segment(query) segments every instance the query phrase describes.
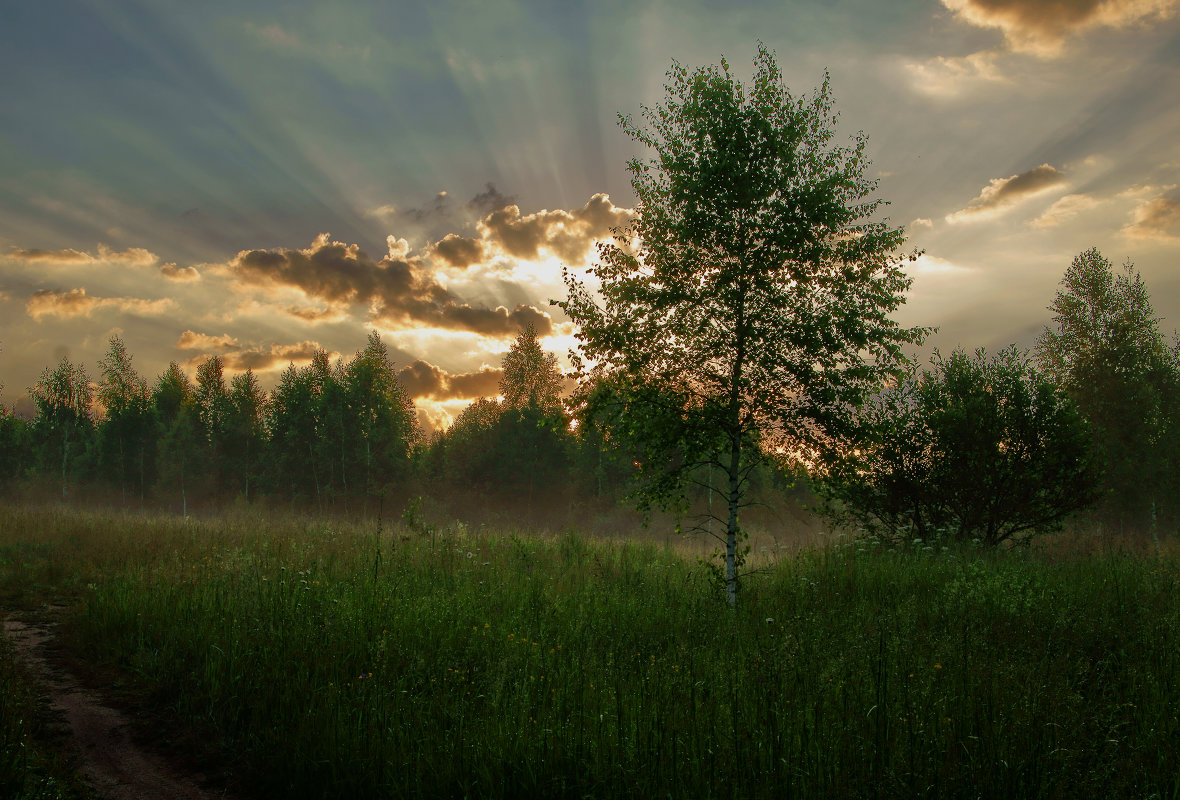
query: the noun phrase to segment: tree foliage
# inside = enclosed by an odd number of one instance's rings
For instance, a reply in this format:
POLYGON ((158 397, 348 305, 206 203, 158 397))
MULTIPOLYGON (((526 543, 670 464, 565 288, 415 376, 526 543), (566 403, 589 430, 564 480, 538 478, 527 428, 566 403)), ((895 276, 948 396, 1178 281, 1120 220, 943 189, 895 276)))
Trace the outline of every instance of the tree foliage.
POLYGON ((1014 345, 990 357, 981 349, 971 356, 958 349, 947 359, 935 353, 933 368, 905 378, 866 406, 867 429, 873 433, 834 470, 824 488, 830 513, 844 521, 849 517, 875 534, 929 541, 942 537, 977 541, 989 546, 1057 529, 1068 516, 1096 501, 1098 473, 1091 447, 1089 429, 1073 402, 1014 345))
POLYGON ((751 471, 770 454, 816 461, 854 436, 852 409, 906 362, 902 348, 921 340, 924 330, 903 328, 890 318, 909 284, 895 253, 903 242, 903 231, 875 218, 883 201, 871 198, 877 183, 866 178, 865 136, 859 133, 849 146, 834 145, 835 118, 828 78, 812 97, 793 97, 784 85, 773 56, 760 45, 748 89, 734 78, 726 62, 690 72, 676 63, 669 72, 664 105, 643 109, 644 125, 622 116, 623 131, 655 153, 650 162, 636 158, 628 164, 638 201, 633 223, 600 249, 598 263, 590 270, 601 297, 567 270, 568 299, 559 304, 577 325, 583 387, 602 377, 619 390, 611 401, 627 404, 626 419, 641 420, 661 476, 646 492, 674 502, 697 467, 711 463, 724 475, 726 499, 725 578, 730 603, 735 600, 738 517, 751 471))
POLYGON ((71 478, 71 469, 85 452, 94 429, 93 391, 88 374, 82 365, 73 363, 64 356, 54 369, 46 368, 35 385, 29 390, 38 412, 32 431, 35 443, 42 458, 42 467, 49 471, 59 470, 62 498, 67 496, 71 478))
POLYGON ((503 376, 498 386, 505 405, 510 408, 534 407, 550 414, 560 413, 563 378, 555 355, 543 351, 534 326, 530 322, 515 340, 502 362, 503 376))
POLYGON ((346 482, 363 492, 363 496, 382 495, 398 479, 404 477, 410 451, 419 434, 412 400, 398 381, 386 347, 376 332, 371 332, 365 347, 343 367, 340 377, 343 407, 347 412, 343 420, 345 433, 342 438, 342 468, 346 482))
POLYGON ((1037 344, 1037 356, 1047 372, 1070 394, 1092 426, 1094 439, 1106 471, 1106 511, 1121 524, 1146 525, 1163 510, 1173 515, 1180 510, 1171 499, 1180 485, 1176 477, 1176 448, 1180 443, 1180 369, 1175 348, 1165 344, 1144 281, 1129 262, 1119 273, 1095 247, 1078 255, 1066 271, 1052 306, 1053 325, 1045 328, 1037 344))
POLYGON ((141 502, 145 495, 153 462, 154 427, 151 412, 151 402, 146 382, 134 368, 131 356, 120 336, 112 336, 109 341, 108 351, 99 362, 99 381, 97 389, 97 400, 103 411, 105 419, 99 428, 99 468, 112 480, 117 480, 125 502, 129 483, 136 486, 141 502))

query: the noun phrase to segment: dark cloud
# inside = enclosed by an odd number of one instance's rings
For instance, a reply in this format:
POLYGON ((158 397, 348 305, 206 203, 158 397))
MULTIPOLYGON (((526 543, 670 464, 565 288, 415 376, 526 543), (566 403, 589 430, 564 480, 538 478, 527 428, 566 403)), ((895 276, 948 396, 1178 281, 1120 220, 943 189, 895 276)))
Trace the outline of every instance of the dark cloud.
POLYGON ((412 398, 440 401, 455 399, 471 399, 494 396, 498 393, 499 383, 502 377, 502 370, 486 367, 476 372, 451 374, 442 369, 423 360, 416 360, 398 372, 398 379, 412 398))
POLYGON ((449 194, 445 191, 439 191, 430 203, 417 208, 413 207, 396 211, 396 216, 400 219, 419 226, 426 226, 450 216, 449 194))
POLYGON ((1014 49, 1050 54, 1059 50, 1065 38, 1078 31, 1098 26, 1121 27, 1153 17, 1166 18, 1177 4, 1176 0, 943 0, 944 5, 962 19, 977 26, 994 28, 1002 31, 1008 44, 1014 49))
POLYGON ((226 368, 238 371, 253 370, 257 371, 294 362, 310 362, 315 354, 322 349, 317 342, 306 341, 295 344, 263 346, 246 348, 224 356, 226 368))
POLYGON ((48 315, 66 317, 88 316, 97 310, 114 308, 124 313, 131 313, 145 315, 156 315, 164 313, 176 305, 171 299, 148 300, 139 298, 117 297, 98 297, 88 295, 84 288, 76 288, 65 291, 53 289, 46 289, 35 292, 26 303, 26 310, 30 317, 38 321, 44 316, 48 315))
POLYGON ((324 309, 308 307, 296 307, 292 306, 285 309, 286 313, 295 318, 311 323, 315 323, 340 319, 340 314, 332 309, 324 309))
POLYGON ((1180 238, 1180 190, 1173 190, 1148 201, 1139 206, 1134 213, 1132 221, 1123 229, 1123 233, 1134 238, 1149 239, 1167 239, 1180 238))
POLYGON ((609 237, 612 229, 624 226, 633 214, 631 210, 614 206, 606 194, 595 194, 582 208, 571 212, 563 210, 546 210, 525 216, 521 215, 519 206, 511 205, 489 214, 478 224, 484 239, 499 246, 508 255, 523 259, 536 259, 546 250, 569 264, 583 264, 595 241, 609 237))
POLYGON ((309 296, 334 305, 364 305, 369 307, 373 319, 395 325, 423 325, 500 337, 515 336, 527 322, 533 324, 543 336, 552 330, 551 317, 531 306, 519 306, 515 309, 474 307, 462 301, 437 282, 429 268, 417 257, 408 256, 403 241, 390 238, 390 254, 377 262, 354 245, 331 241, 328 234, 322 234, 305 250, 256 250, 240 252, 230 264, 231 271, 244 282, 261 286, 277 285, 298 288, 309 296))
POLYGON ((481 261, 484 255, 484 250, 481 240, 465 237, 455 234, 449 234, 434 244, 432 250, 433 254, 441 258, 454 267, 465 268, 481 261))
POLYGON ((992 179, 979 195, 970 202, 967 207, 948 216, 948 221, 960 221, 1009 207, 1023 199, 1064 183, 1065 179, 1064 173, 1046 163, 1022 173, 1005 178, 992 179))
POLYGON ((473 399, 483 397, 495 397, 499 392, 499 385, 503 377, 503 370, 498 368, 484 368, 476 372, 458 374, 450 376, 448 384, 452 397, 464 399, 473 399))
POLYGON ((485 186, 485 190, 477 194, 465 204, 465 208, 477 214, 482 217, 516 203, 515 196, 504 195, 497 190, 493 183, 489 182, 485 186))

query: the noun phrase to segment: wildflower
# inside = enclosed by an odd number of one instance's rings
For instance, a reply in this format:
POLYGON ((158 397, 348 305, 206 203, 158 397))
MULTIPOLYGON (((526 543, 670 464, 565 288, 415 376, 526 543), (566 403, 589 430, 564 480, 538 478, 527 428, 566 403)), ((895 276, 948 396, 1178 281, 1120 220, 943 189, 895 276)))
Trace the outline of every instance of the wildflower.
POLYGON ((942 669, 942 665, 940 663, 936 663, 934 666, 934 669, 942 669))

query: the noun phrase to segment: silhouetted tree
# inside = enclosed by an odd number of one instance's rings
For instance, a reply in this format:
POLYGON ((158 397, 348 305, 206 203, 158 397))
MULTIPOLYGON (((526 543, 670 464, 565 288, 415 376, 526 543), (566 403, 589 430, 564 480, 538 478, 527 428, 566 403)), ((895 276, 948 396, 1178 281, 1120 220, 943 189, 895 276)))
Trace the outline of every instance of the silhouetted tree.
POLYGON ((410 448, 418 436, 417 420, 412 400, 398 381, 386 347, 376 332, 372 332, 365 347, 344 368, 342 378, 343 399, 346 412, 344 419, 344 471, 349 484, 365 496, 382 495, 397 480, 408 473, 410 448))
POLYGON ((106 355, 99 362, 100 378, 96 397, 105 414, 98 431, 99 466, 109 479, 118 481, 125 503, 129 476, 133 476, 142 502, 146 494, 152 447, 154 443, 151 403, 146 383, 133 367, 132 359, 120 337, 112 335, 106 355))
POLYGON ((1105 467, 1106 507, 1122 524, 1149 524, 1161 506, 1169 503, 1172 514, 1177 510, 1171 500, 1180 484, 1176 477, 1176 440, 1180 432, 1180 377, 1175 350, 1165 344, 1143 280, 1128 262, 1119 274, 1095 247, 1078 255, 1067 270, 1052 306, 1055 324, 1045 329, 1038 341, 1036 353, 1045 370, 1070 394, 1091 424, 1096 444, 1105 467))
POLYGON ((245 373, 234 376, 231 381, 227 401, 227 416, 225 422, 225 453, 228 471, 232 475, 235 488, 247 501, 251 500, 256 492, 266 441, 264 425, 267 399, 252 371, 248 369, 245 373))
POLYGON ((157 422, 159 479, 161 485, 179 490, 182 502, 182 513, 186 517, 189 485, 202 462, 201 452, 205 442, 193 388, 187 377, 175 362, 171 362, 165 372, 158 378, 152 397, 157 422))
POLYGON ((893 537, 930 541, 939 536, 978 541, 989 546, 1057 529, 1069 515, 1095 502, 1099 476, 1091 445, 1089 428, 1073 402, 1045 375, 1033 367, 1027 354, 1012 346, 989 358, 981 349, 972 356, 957 350, 947 359, 936 353, 932 369, 906 378, 870 403, 865 412, 873 435, 861 443, 828 478, 823 490, 829 501, 826 511, 840 519, 844 513, 871 531, 893 537))
POLYGON ((559 304, 579 328, 582 377, 609 373, 628 404, 628 417, 643 419, 653 450, 674 453, 675 459, 653 459, 664 471, 649 492, 674 503, 697 468, 711 463, 723 476, 726 505, 724 578, 729 604, 736 602, 739 513, 745 502, 748 477, 763 459, 777 455, 815 459, 844 445, 853 435, 851 410, 906 362, 902 346, 921 340, 924 330, 902 328, 887 316, 903 302, 908 282, 894 253, 903 242, 903 230, 872 219, 883 201, 869 198, 877 183, 864 177, 866 137, 858 133, 851 147, 832 146, 835 124, 828 79, 812 98, 795 98, 786 90, 773 56, 760 45, 749 90, 731 76, 727 63, 690 72, 677 64, 669 72, 664 105, 644 110, 647 129, 624 117, 623 130, 657 155, 650 163, 636 158, 628 164, 639 203, 630 227, 600 249, 595 274, 605 303, 600 307, 591 291, 567 271, 568 300, 559 304))
POLYGON ((92 401, 93 393, 89 378, 83 366, 74 364, 64 357, 54 369, 46 368, 35 385, 29 390, 38 412, 32 427, 32 437, 44 470, 50 473, 57 472, 60 476, 62 499, 67 497, 72 467, 86 449, 94 429, 92 401))
POLYGON ((217 492, 228 484, 227 473, 228 418, 230 409, 228 389, 224 377, 224 360, 219 356, 209 356, 197 366, 196 379, 193 395, 194 407, 200 427, 201 435, 197 464, 204 480, 206 490, 217 492))
POLYGON ((281 493, 309 497, 321 502, 326 485, 330 481, 332 453, 327 436, 326 410, 324 406, 325 386, 333 380, 327 353, 321 350, 314 354, 312 362, 301 369, 289 364, 272 393, 268 408, 270 486, 281 493))

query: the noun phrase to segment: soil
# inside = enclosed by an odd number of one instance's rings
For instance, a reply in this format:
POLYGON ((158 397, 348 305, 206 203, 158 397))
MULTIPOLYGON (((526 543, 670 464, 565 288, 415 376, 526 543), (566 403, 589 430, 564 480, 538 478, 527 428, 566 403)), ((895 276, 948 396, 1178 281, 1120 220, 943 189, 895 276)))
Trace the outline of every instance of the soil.
MULTIPOLYGON (((55 631, 62 607, 46 606, 36 613, 8 616, 3 623, 4 635, 12 642, 17 658, 33 677, 35 684, 75 760, 81 775, 95 796, 109 800, 210 800, 233 797, 223 789, 211 789, 211 776, 194 771, 175 753, 167 754, 143 745, 145 736, 152 735, 143 722, 128 710, 120 710, 109 694, 84 683, 71 668, 56 640, 55 631)), ((215 776, 212 782, 224 782, 215 776)))

